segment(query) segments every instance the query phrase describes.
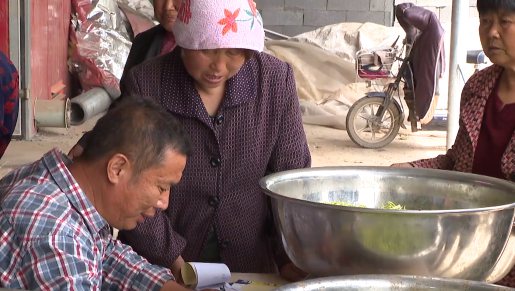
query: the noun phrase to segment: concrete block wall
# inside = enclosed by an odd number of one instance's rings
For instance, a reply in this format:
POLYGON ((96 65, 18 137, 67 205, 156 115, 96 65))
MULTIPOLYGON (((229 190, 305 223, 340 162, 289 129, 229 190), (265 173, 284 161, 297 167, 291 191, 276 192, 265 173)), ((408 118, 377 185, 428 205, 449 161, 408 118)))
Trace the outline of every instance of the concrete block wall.
MULTIPOLYGON (((255 0, 256 4, 262 15, 265 26, 268 29, 285 35, 292 36, 305 32, 310 31, 323 26, 343 22, 371 22, 391 26, 393 22, 393 11, 394 3, 398 4, 406 2, 410 2, 416 5, 424 7, 436 13, 443 24, 450 23, 452 12, 452 0, 413 0, 409 1, 395 0, 255 0)), ((470 17, 477 17, 476 4, 476 0, 469 0, 470 11, 469 12, 470 17)))
POLYGON ((343 22, 372 22, 385 25, 391 25, 392 14, 393 10, 393 0, 255 0, 256 4, 262 15, 264 23, 266 28, 285 35, 292 36, 327 25, 343 22))

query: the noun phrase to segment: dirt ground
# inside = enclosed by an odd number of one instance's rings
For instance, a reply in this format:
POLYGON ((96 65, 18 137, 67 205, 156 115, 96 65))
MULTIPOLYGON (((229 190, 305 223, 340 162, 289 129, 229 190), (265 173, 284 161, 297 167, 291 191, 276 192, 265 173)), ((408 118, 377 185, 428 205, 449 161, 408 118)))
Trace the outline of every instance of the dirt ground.
MULTIPOLYGON (((331 166, 387 166, 396 162, 401 162, 424 158, 432 157, 445 152, 446 132, 443 126, 430 128, 413 133, 408 130, 402 130, 394 141, 386 147, 378 149, 366 149, 358 147, 349 138, 346 131, 327 127, 306 124, 305 128, 312 157, 312 167, 331 166)), ((85 132, 92 128, 98 117, 89 120, 80 126, 75 126, 68 128, 40 128, 37 135, 30 141, 12 140, 6 152, 0 161, 0 177, 4 176, 7 172, 24 164, 37 160, 45 153, 55 147, 67 152, 85 132)))

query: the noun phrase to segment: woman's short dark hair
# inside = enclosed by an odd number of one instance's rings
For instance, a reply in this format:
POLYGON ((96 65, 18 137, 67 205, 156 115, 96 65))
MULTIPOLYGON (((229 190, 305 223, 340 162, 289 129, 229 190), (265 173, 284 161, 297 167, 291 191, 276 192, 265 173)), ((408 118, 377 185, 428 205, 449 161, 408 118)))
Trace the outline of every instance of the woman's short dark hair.
POLYGON ((491 12, 495 12, 500 10, 504 10, 508 12, 515 12, 515 1, 511 0, 477 0, 477 9, 480 15, 491 12))
POLYGON ((99 119, 91 132, 80 159, 87 161, 91 161, 117 153, 121 153, 127 156, 134 165, 134 174, 138 174, 145 170, 161 163, 167 150, 172 149, 188 157, 190 150, 189 138, 179 122, 168 112, 151 100, 126 96, 103 116, 99 119))

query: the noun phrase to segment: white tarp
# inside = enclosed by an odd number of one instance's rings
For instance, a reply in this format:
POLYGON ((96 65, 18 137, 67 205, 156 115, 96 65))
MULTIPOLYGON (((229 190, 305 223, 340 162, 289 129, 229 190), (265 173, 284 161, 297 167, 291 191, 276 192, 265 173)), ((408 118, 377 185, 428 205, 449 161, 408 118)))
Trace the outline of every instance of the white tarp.
POLYGON ((285 40, 269 40, 265 42, 267 52, 291 64, 294 70, 298 93, 303 113, 303 119, 305 123, 329 126, 344 129, 345 125, 345 118, 349 107, 358 99, 364 96, 365 92, 370 90, 363 81, 357 78, 354 59, 357 51, 364 48, 370 49, 376 47, 390 46, 400 35, 399 45, 404 37, 404 31, 399 27, 388 27, 372 23, 341 23, 323 27, 285 40))

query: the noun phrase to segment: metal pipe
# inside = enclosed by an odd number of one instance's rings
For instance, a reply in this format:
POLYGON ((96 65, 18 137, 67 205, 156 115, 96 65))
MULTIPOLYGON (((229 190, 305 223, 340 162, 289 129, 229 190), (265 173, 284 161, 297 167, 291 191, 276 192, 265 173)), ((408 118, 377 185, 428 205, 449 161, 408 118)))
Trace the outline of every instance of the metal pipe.
POLYGON ((107 110, 112 102, 112 100, 110 96, 105 89, 99 87, 95 87, 71 99, 71 114, 70 119, 71 125, 79 125, 83 123, 90 118, 98 114, 107 110))
POLYGON ((31 22, 29 0, 9 0, 9 39, 10 55, 11 59, 17 68, 19 73, 20 80, 19 84, 20 112, 18 119, 17 129, 19 129, 19 135, 25 140, 29 140, 35 135, 35 131, 32 106, 30 98, 31 69, 30 54, 30 48, 31 44, 30 35, 31 30, 30 26, 31 22))
POLYGON ((36 100, 35 105, 35 119, 37 127, 55 127, 68 128, 70 124, 70 100, 67 98, 63 100, 59 99, 49 100, 36 100))
POLYGON ((461 91, 464 83, 460 82, 459 75, 460 64, 464 61, 466 57, 465 42, 459 40, 459 36, 464 34, 465 22, 468 15, 469 1, 459 0, 453 0, 452 5, 451 33, 450 54, 448 98, 448 107, 447 130, 446 147, 449 148, 453 146, 459 127, 459 116, 461 91))
POLYGON ((21 124, 22 138, 25 140, 30 140, 34 136, 36 132, 34 124, 33 107, 30 93, 31 75, 30 46, 31 48, 31 22, 30 5, 29 0, 21 0, 20 3, 20 60, 20 73, 21 71, 20 85, 21 117, 21 124))

